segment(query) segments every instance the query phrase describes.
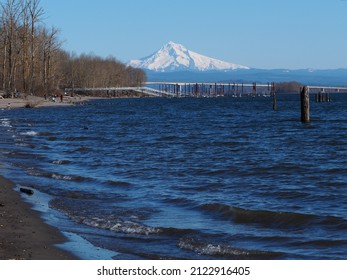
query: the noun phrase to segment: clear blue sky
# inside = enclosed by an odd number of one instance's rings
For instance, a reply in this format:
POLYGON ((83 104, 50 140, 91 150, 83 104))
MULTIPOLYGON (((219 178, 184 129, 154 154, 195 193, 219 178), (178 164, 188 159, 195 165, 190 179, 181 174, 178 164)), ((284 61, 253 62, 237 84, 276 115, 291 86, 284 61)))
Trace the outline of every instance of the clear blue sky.
POLYGON ((45 11, 45 21, 49 26, 53 25, 60 30, 60 37, 64 42, 63 49, 77 54, 90 53, 105 57, 111 55, 123 62, 144 57, 153 53, 169 41, 179 43, 196 52, 219 59, 252 67, 266 69, 281 68, 296 69, 307 68, 320 69, 347 68, 347 0, 175 0, 62 0, 41 0, 41 5, 45 11))

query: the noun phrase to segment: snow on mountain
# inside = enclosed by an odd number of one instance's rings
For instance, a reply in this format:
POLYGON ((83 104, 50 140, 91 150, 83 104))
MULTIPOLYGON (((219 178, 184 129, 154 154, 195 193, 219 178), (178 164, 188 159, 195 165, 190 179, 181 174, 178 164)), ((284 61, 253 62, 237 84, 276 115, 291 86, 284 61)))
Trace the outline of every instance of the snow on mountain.
POLYGON ((251 69, 248 67, 223 61, 205 56, 189 50, 182 45, 173 42, 169 42, 154 54, 145 58, 137 60, 132 60, 127 64, 136 68, 140 68, 159 72, 182 71, 215 71, 226 70, 247 69, 251 69))

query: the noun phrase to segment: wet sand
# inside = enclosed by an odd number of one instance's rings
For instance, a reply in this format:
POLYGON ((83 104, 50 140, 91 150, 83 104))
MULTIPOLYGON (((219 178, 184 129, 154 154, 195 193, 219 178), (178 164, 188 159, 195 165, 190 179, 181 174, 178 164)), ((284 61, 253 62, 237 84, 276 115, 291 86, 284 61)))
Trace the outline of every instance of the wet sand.
POLYGON ((19 193, 13 190, 13 183, 0 176, 0 260, 9 260, 13 259, 18 260, 69 260, 78 259, 75 256, 54 246, 54 244, 62 243, 66 241, 65 237, 56 229, 44 223, 38 212, 32 210, 30 205, 24 202, 19 193))

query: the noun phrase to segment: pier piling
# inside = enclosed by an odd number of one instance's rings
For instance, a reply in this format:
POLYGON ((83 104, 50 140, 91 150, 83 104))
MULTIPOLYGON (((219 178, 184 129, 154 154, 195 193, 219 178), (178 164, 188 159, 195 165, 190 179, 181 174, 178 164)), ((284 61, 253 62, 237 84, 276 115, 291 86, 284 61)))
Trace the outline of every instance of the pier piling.
POLYGON ((309 91, 307 85, 306 87, 305 85, 301 91, 301 122, 305 123, 309 123, 310 121, 310 113, 309 96, 309 91))
POLYGON ((277 109, 277 98, 275 89, 275 85, 274 81, 271 85, 271 93, 273 97, 273 110, 276 111, 277 109))

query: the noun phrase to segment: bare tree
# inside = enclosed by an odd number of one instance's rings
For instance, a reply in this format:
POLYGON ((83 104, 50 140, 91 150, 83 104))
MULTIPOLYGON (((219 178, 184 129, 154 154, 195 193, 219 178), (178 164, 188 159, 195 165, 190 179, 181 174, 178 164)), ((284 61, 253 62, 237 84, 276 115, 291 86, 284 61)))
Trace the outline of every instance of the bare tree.
POLYGON ((35 69, 36 61, 35 61, 37 49, 36 39, 37 37, 36 26, 37 24, 41 19, 44 13, 42 8, 40 6, 40 0, 27 0, 27 4, 30 20, 30 42, 31 47, 30 52, 31 50, 30 69, 29 81, 30 83, 30 90, 32 94, 34 92, 35 78, 35 69))
POLYGON ((139 85, 145 81, 146 77, 143 71, 126 66, 113 57, 103 58, 93 55, 71 55, 61 49, 61 43, 58 38, 58 29, 45 27, 42 21, 44 12, 40 5, 40 0, 5 0, 0 3, 0 84, 5 92, 12 95, 18 90, 28 93, 34 93, 38 95, 46 94, 58 88, 71 87, 107 87, 139 85))
POLYGON ((21 64, 22 72, 21 70, 22 86, 22 91, 27 92, 29 88, 29 77, 30 73, 29 64, 29 44, 30 42, 29 37, 30 31, 29 33, 30 27, 30 18, 28 10, 28 3, 27 1, 23 1, 21 2, 22 8, 22 25, 20 35, 21 46, 22 50, 21 60, 21 64))
POLYGON ((41 32, 40 37, 41 44, 40 45, 42 49, 40 52, 42 56, 40 60, 42 63, 41 68, 41 72, 43 88, 45 93, 51 91, 58 86, 56 82, 59 75, 58 71, 59 67, 57 66, 59 62, 57 55, 59 52, 61 44, 57 39, 58 30, 56 28, 52 27, 50 31, 44 28, 41 32))
POLYGON ((22 11, 21 6, 21 2, 16 0, 8 0, 7 2, 1 4, 2 12, 2 29, 3 57, 2 61, 3 65, 2 69, 3 71, 2 76, 3 88, 9 93, 13 95, 15 87, 15 72, 17 68, 18 59, 21 51, 21 49, 18 43, 19 27, 20 18, 22 11))

